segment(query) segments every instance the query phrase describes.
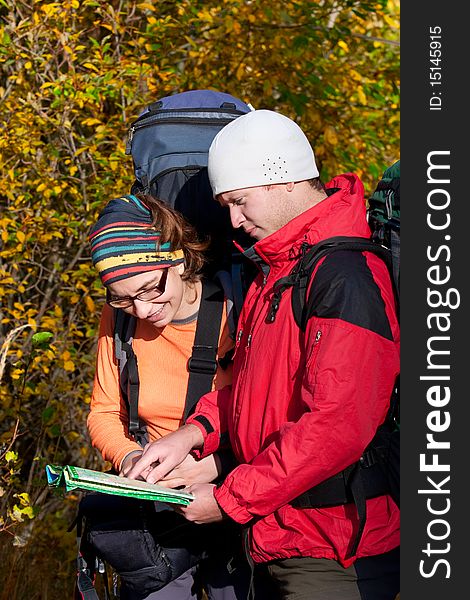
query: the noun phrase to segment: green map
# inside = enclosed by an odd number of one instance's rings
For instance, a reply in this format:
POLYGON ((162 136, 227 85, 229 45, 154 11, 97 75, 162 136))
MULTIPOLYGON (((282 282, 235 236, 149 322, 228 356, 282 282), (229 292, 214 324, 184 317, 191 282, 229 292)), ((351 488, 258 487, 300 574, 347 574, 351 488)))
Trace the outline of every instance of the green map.
POLYGON ((68 492, 75 490, 83 490, 150 500, 184 505, 188 505, 194 499, 193 495, 183 490, 176 490, 143 481, 130 479, 111 474, 68 465, 66 466, 46 465, 47 482, 50 487, 61 488, 68 492))

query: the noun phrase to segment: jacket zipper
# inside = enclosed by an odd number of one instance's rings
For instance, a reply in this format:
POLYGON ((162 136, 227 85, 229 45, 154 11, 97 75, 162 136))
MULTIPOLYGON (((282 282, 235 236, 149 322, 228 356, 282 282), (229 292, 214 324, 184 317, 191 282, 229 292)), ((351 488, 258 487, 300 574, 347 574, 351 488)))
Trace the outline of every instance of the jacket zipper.
POLYGON ((322 331, 318 329, 315 335, 315 338, 312 345, 312 349, 309 356, 307 357, 306 361, 309 365, 310 369, 313 365, 314 366, 312 362, 314 359, 316 364, 316 362, 319 349, 319 346, 322 335, 322 331))

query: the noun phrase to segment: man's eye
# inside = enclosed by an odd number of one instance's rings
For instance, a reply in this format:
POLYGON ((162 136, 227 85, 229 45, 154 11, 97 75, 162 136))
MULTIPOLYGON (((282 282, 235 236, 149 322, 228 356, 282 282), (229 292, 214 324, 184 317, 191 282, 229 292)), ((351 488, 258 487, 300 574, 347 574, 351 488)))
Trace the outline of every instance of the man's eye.
POLYGON ((243 201, 243 198, 239 198, 235 200, 234 200, 232 204, 236 206, 238 206, 242 205, 243 201))

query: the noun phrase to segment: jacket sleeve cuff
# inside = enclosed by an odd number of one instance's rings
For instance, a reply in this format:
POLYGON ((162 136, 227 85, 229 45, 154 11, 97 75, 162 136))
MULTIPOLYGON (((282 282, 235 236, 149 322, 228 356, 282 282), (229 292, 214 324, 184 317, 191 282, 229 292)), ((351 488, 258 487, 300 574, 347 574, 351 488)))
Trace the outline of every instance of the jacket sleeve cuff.
POLYGON ((217 451, 220 444, 220 437, 218 432, 216 432, 210 420, 205 415, 198 415, 189 417, 186 421, 186 424, 191 424, 197 426, 200 430, 204 439, 203 446, 204 447, 192 450, 192 454, 198 458, 203 458, 217 451))
POLYGON ((232 519, 238 523, 242 524, 246 524, 252 519, 252 515, 247 511, 245 507, 241 506, 234 497, 230 493, 225 485, 223 484, 214 489, 214 496, 221 509, 232 519))

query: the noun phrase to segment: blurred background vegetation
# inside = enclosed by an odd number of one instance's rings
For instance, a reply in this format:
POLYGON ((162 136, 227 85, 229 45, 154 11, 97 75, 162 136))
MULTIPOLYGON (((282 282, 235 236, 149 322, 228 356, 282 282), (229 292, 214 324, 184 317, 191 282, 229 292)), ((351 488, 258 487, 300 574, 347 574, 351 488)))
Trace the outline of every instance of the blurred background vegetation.
POLYGON ((65 0, 61 2, 0 0, 0 300, 0 600, 71 598, 75 569, 75 537, 66 531, 75 514, 77 497, 71 494, 64 499, 53 495, 45 486, 44 467, 46 463, 73 464, 100 469, 105 465, 89 443, 85 423, 90 397, 98 319, 104 295, 90 263, 86 232, 108 199, 129 191, 133 178, 132 161, 124 152, 128 126, 148 103, 166 95, 191 89, 214 89, 231 93, 256 107, 280 111, 297 120, 313 144, 324 181, 339 172, 354 171, 361 176, 369 195, 385 167, 399 158, 399 4, 397 0, 356 1, 352 0, 161 0, 153 3, 128 0, 65 0))

